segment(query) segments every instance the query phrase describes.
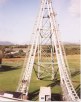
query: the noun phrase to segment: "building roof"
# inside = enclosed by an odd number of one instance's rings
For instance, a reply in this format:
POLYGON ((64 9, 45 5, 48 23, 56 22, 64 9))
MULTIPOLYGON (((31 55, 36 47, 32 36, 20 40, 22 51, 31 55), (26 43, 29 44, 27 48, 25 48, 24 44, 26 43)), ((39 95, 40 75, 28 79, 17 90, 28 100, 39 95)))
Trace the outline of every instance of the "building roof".
POLYGON ((50 95, 51 93, 51 88, 49 87, 40 87, 40 94, 43 95, 50 95))

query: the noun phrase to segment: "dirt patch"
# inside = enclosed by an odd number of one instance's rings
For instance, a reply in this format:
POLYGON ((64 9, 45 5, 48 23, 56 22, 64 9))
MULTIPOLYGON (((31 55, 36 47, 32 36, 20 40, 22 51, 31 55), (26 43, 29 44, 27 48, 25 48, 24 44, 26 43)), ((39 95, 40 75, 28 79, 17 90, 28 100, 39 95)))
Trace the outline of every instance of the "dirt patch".
POLYGON ((8 58, 10 59, 6 58, 8 59, 4 58, 3 57, 3 62, 11 62, 22 61, 25 59, 23 58, 8 58))

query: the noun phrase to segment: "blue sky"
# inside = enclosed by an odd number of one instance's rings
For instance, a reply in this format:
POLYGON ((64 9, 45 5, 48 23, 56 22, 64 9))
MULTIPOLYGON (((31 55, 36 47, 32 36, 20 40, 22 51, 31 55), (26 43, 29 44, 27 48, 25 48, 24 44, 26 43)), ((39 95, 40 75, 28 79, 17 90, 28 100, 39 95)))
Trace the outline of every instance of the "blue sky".
MULTIPOLYGON (((40 4, 40 0, 0 0, 0 41, 10 41, 14 43, 17 43, 22 44, 26 43, 30 41, 30 39, 33 29, 34 23, 36 19, 39 10, 40 4)), ((57 22, 59 25, 59 27, 61 35, 61 39, 66 42, 76 42, 76 43, 80 41, 80 0, 51 0, 53 1, 53 5, 52 3, 54 9, 57 14, 57 22)))

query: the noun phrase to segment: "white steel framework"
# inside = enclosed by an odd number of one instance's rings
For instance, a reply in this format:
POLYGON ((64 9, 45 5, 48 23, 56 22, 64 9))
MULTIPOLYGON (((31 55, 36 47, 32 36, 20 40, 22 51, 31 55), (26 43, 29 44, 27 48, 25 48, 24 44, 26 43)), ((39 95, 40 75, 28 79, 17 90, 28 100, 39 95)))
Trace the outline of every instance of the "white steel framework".
POLYGON ((78 97, 74 88, 71 81, 70 77, 70 73, 64 49, 62 42, 60 41, 60 37, 58 27, 55 16, 56 16, 55 12, 53 10, 52 5, 52 1, 50 0, 41 0, 41 4, 39 14, 36 21, 34 29, 32 36, 32 43, 30 51, 26 53, 30 56, 27 59, 27 54, 26 57, 24 65, 24 68, 22 72, 21 78, 19 82, 19 84, 17 90, 18 92, 22 92, 23 94, 28 95, 28 92, 30 84, 31 77, 34 64, 35 58, 35 56, 38 56, 38 76, 39 80, 41 78, 45 76, 43 76, 41 77, 41 73, 43 69, 42 70, 41 66, 46 67, 45 70, 45 72, 49 72, 48 74, 52 73, 51 74, 53 80, 54 78, 54 68, 55 64, 59 65, 58 66, 60 75, 60 81, 63 92, 63 99, 69 101, 79 101, 79 97, 78 97), (55 63, 54 55, 56 54, 57 62, 57 63, 55 63), (48 68, 51 68, 51 72, 47 71, 50 69, 48 68), (47 53, 50 52, 50 54, 47 53))

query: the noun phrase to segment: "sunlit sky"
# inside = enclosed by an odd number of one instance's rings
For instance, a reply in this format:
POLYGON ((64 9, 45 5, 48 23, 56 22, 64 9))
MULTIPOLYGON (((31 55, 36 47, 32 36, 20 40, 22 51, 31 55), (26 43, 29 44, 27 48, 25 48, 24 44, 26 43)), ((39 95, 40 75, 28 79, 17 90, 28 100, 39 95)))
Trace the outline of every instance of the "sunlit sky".
MULTIPOLYGON (((23 44, 24 44, 30 41, 30 39, 33 29, 34 23, 36 19, 40 5, 40 0, 0 0, 0 41, 9 41, 14 43, 23 44)), ((56 11, 57 17, 56 16, 58 25, 59 23, 59 28, 61 35, 61 39, 65 42, 74 42, 78 43, 80 40, 80 0, 51 0, 53 1, 53 5, 52 3, 55 13, 56 11)))

